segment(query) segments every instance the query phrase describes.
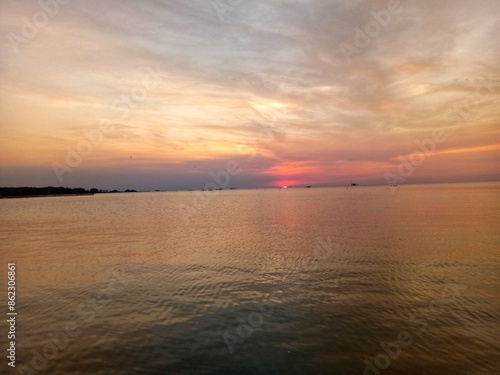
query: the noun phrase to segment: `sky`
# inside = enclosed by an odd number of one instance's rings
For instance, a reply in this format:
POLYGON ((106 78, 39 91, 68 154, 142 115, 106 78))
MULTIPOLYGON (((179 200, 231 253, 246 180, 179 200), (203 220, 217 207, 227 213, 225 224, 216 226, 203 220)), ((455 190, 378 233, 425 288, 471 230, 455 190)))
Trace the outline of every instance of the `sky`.
POLYGON ((477 0, 364 1, 356 0, 187 0, 183 1, 77 0, 0 0, 0 186, 58 186, 112 189, 162 190, 213 187, 264 187, 283 186, 449 182, 500 180, 500 0, 477 0))

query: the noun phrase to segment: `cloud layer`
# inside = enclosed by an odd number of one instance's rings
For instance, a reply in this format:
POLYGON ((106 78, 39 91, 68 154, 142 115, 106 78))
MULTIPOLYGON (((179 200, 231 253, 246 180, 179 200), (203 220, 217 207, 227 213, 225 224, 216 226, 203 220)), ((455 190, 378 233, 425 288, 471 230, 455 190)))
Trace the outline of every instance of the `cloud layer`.
POLYGON ((109 188, 163 189, 168 188, 199 188, 209 181, 209 172, 223 171, 228 161, 237 160, 243 171, 231 181, 236 186, 276 186, 280 184, 341 184, 349 182, 386 183, 387 173, 401 177, 407 182, 499 180, 500 50, 498 43, 500 4, 497 0, 421 1, 242 1, 96 1, 59 3, 50 0, 29 2, 5 1, 0 3, 1 42, 0 77, 0 185, 60 185, 109 188), (428 153, 417 147, 439 130, 443 135, 428 153), (403 163, 417 160, 417 153, 421 157, 406 177, 398 171, 403 163), (58 176, 54 171, 54 164, 68 168, 58 176), (81 160, 68 159, 69 153, 76 151, 81 160))

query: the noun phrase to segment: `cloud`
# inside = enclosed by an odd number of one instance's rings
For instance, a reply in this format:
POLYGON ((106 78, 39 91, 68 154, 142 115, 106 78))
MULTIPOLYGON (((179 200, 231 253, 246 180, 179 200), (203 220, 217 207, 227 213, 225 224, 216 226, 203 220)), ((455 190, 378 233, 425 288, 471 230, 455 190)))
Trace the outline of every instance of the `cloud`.
MULTIPOLYGON (((103 121, 110 124, 104 139, 71 175, 78 176, 78 168, 89 168, 81 178, 82 185, 90 174, 130 167, 129 178, 165 163, 165 169, 189 186, 191 173, 178 166, 196 162, 206 175, 216 160, 240 160, 243 154, 258 156, 241 177, 244 181, 269 182, 287 175, 291 178, 335 183, 355 177, 374 183, 384 183, 383 173, 394 164, 397 156, 408 155, 415 149, 415 140, 428 138, 434 129, 445 129, 450 138, 418 169, 427 181, 443 179, 442 169, 460 160, 458 155, 486 159, 479 174, 475 161, 456 171, 465 181, 497 174, 490 160, 499 151, 473 152, 498 143, 500 54, 495 37, 500 31, 497 15, 500 9, 498 0, 401 2, 401 11, 390 15, 390 21, 371 38, 368 44, 346 59, 340 44, 345 43, 355 46, 356 33, 388 9, 389 1, 246 1, 228 8, 221 18, 212 2, 198 0, 182 1, 92 1, 63 4, 57 13, 16 51, 10 38, 2 38, 0 68, 0 133, 2 168, 50 166, 53 161, 64 162, 66 150, 85 140, 85 133, 98 128, 103 121), (152 70, 157 72, 156 84, 145 90, 144 82, 152 70), (475 101, 480 78, 497 82, 482 88, 480 100, 475 101), (466 117, 457 130, 454 124, 458 113, 466 117), (132 168, 128 162, 131 156, 142 162, 132 168)), ((23 34, 23 25, 42 10, 37 1, 1 2, 0 35, 23 34)), ((33 175, 33 185, 42 183, 38 173, 33 175)))

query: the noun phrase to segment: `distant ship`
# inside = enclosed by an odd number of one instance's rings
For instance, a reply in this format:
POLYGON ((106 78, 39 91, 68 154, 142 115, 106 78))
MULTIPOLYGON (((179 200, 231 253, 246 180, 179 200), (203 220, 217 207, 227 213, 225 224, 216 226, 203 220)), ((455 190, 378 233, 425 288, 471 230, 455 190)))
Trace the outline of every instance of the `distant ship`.
POLYGON ((311 185, 307 185, 306 188, 311 188, 312 186, 311 185))

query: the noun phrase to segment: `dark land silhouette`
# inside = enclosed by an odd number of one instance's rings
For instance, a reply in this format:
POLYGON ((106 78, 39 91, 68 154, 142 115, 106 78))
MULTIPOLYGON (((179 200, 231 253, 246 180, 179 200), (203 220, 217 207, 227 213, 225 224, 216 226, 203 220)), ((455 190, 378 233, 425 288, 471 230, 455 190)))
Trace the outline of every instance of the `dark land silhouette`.
POLYGON ((87 190, 83 188, 77 188, 55 187, 50 186, 41 188, 35 187, 0 187, 0 198, 32 197, 43 196, 49 196, 72 195, 92 195, 95 193, 100 192, 96 189, 87 190))
MULTIPOLYGON (((93 195, 99 193, 107 193, 107 190, 99 190, 95 188, 88 190, 81 188, 77 188, 57 187, 50 186, 41 188, 35 187, 0 187, 0 198, 24 198, 31 197, 54 196, 81 195, 93 195)), ((125 192, 136 192, 136 190, 127 189, 125 192)), ((108 193, 118 193, 118 190, 113 190, 108 193)))

